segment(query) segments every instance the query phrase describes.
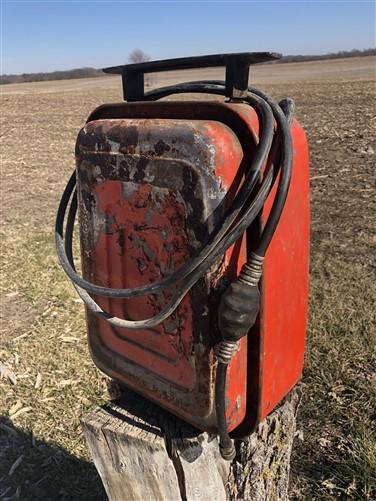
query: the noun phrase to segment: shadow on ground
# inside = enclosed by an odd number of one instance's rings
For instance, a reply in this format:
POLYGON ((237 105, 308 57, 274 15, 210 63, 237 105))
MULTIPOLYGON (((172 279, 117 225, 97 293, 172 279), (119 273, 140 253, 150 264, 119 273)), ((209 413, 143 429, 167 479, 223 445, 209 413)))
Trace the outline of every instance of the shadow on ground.
POLYGON ((105 501, 107 498, 100 479, 93 464, 89 462, 75 457, 62 448, 54 444, 35 439, 32 434, 15 427, 6 417, 0 416, 0 497, 1 501, 20 499, 24 501, 31 500, 56 500, 105 501))

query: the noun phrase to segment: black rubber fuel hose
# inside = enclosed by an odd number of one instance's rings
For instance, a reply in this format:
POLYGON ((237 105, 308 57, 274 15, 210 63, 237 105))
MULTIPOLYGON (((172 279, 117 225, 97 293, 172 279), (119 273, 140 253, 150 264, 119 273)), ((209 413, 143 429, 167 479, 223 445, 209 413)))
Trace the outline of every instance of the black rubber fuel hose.
MULTIPOLYGON (((114 289, 95 285, 80 277, 74 270, 71 262, 67 259, 63 241, 63 220, 57 218, 56 225, 56 244, 58 256, 65 272, 74 283, 91 294, 107 297, 118 298, 134 297, 157 292, 162 289, 174 285, 185 278, 201 263, 205 260, 209 253, 226 234, 227 230, 231 226, 249 198, 260 177, 261 170, 267 159, 273 139, 273 116, 268 106, 260 99, 252 97, 249 102, 257 109, 262 129, 266 132, 262 136, 256 149, 256 153, 248 174, 242 186, 221 222, 200 251, 178 270, 157 282, 131 289, 114 289)), ((180 92, 179 86, 170 89, 170 94, 180 92)), ((200 86, 195 90, 199 92, 200 86)))

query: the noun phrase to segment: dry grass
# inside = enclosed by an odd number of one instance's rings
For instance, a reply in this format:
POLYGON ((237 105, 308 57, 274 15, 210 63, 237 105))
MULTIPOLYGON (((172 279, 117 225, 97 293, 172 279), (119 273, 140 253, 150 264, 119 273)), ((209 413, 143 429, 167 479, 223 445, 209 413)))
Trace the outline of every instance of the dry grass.
MULTIPOLYGON (((56 263, 52 231, 58 197, 72 168, 75 136, 89 111, 100 102, 120 100, 120 84, 117 90, 83 89, 76 92, 58 92, 3 95, 2 100, 2 226, 1 237, 2 267, 2 334, 1 361, 11 371, 0 380, 0 499, 86 499, 99 500, 105 498, 99 479, 88 458, 78 420, 90 408, 107 399, 105 379, 95 368, 87 351, 82 307, 56 263)), ((312 244, 311 305, 306 368, 304 378, 306 389, 300 417, 303 440, 298 439, 293 464, 292 499, 373 499, 376 469, 374 423, 376 375, 372 349, 375 339, 375 245, 374 150, 375 109, 372 105, 374 82, 370 80, 332 82, 282 83, 262 86, 276 98, 289 95, 296 99, 298 115, 306 129, 310 142, 312 170, 312 244)))

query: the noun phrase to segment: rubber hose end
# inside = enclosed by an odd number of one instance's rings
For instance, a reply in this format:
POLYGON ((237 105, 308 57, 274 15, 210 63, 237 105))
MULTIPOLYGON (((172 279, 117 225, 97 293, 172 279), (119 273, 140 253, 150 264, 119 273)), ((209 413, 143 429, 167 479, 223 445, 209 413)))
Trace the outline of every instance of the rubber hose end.
POLYGON ((221 446, 221 444, 219 445, 220 453, 223 459, 227 461, 231 461, 235 458, 236 454, 236 450, 235 448, 234 441, 232 441, 231 445, 227 446, 221 446))

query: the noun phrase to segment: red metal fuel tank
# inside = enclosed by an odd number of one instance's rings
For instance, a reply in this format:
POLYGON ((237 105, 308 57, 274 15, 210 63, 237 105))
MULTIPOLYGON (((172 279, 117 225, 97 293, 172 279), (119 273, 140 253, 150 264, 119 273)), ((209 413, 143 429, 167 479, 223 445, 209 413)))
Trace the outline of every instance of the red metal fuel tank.
MULTIPOLYGON (((258 135, 258 117, 249 105, 194 100, 190 102, 120 103, 96 108, 79 134, 76 146, 76 166, 83 276, 92 283, 111 288, 132 288, 157 281, 175 271, 200 249, 216 226, 234 197, 252 159, 258 135)), ((173 314, 158 326, 150 329, 132 330, 114 327, 87 311, 88 339, 93 359, 101 370, 201 429, 216 431, 216 416, 214 402, 215 359, 213 349, 218 340, 217 314, 221 291, 239 272, 270 210, 274 195, 272 191, 257 221, 248 231, 189 292, 173 314)), ((298 122, 293 120, 292 127, 294 157, 290 189, 281 219, 265 258, 263 277, 260 284, 261 300, 259 319, 247 337, 242 339, 228 369, 226 396, 228 429, 238 435, 246 435, 273 409, 299 379, 303 364, 307 306, 309 235, 309 185, 307 144, 304 133, 298 122)), ((115 316, 138 320, 157 314, 170 299, 169 293, 160 292, 153 295, 123 299, 94 297, 101 307, 115 316)))

